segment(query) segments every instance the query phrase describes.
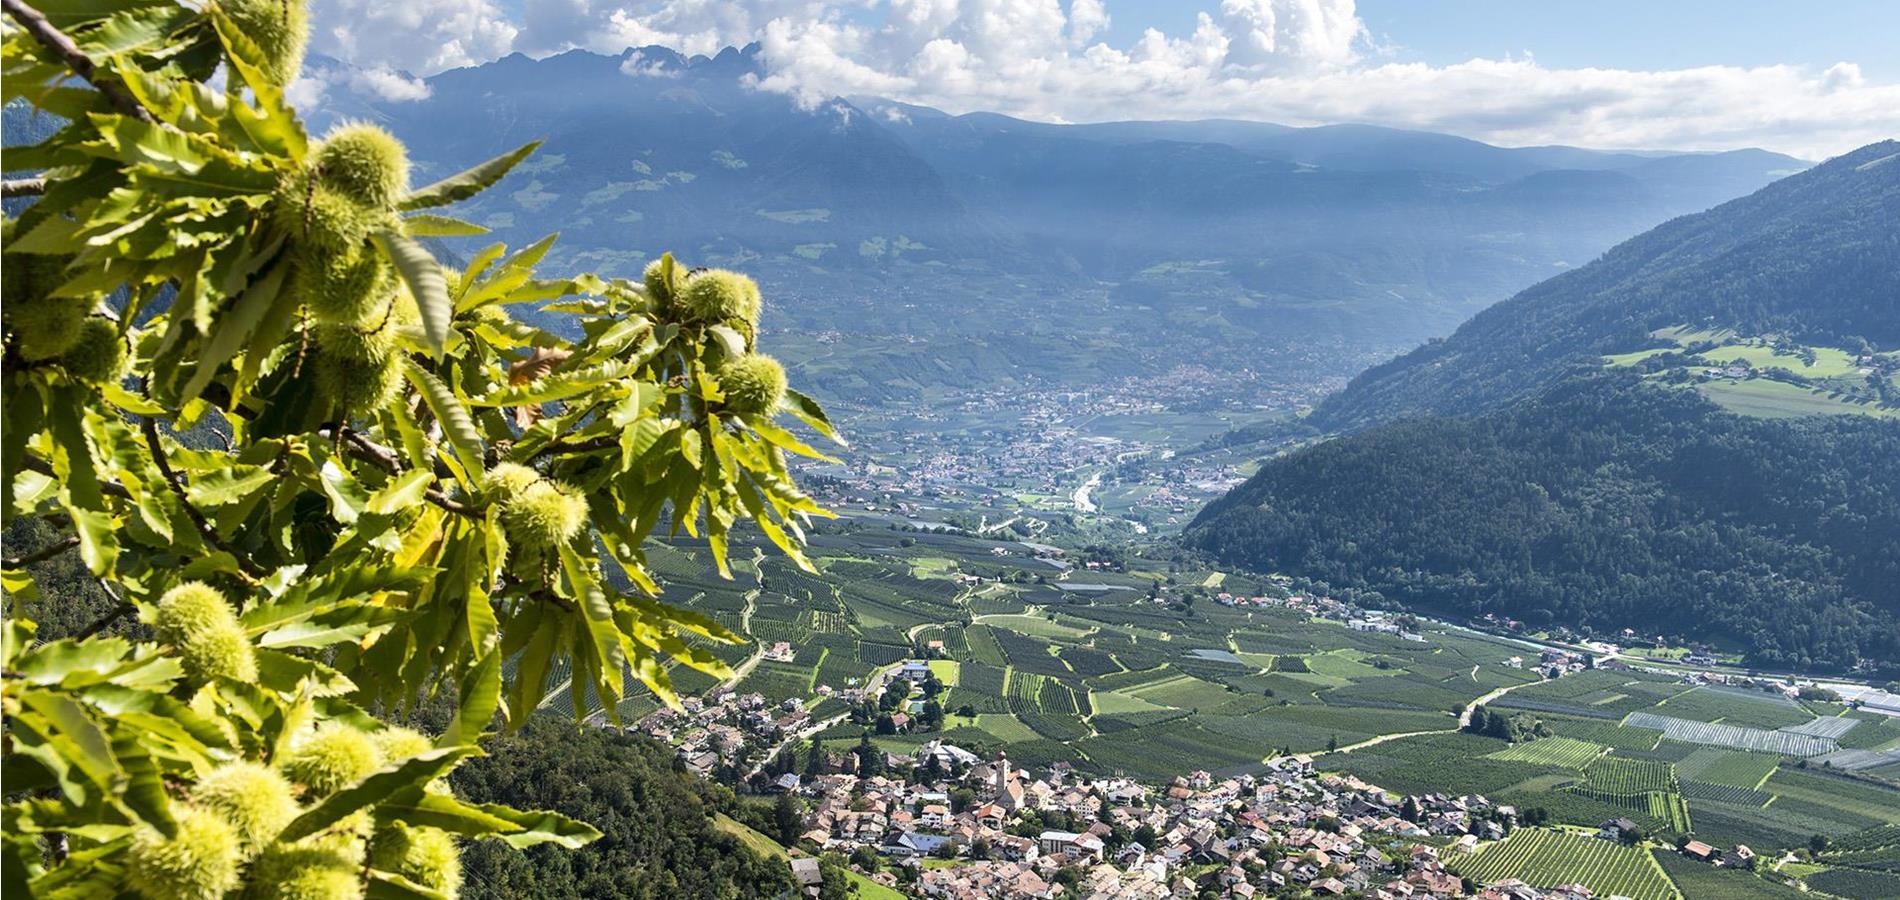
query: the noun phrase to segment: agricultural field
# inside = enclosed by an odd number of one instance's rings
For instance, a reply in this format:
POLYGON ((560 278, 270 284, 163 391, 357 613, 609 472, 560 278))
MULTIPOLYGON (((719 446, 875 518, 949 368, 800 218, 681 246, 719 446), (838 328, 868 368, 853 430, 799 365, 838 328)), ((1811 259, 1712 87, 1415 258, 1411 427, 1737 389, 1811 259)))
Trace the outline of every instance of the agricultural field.
POLYGON ((1801 900, 1809 895, 1758 874, 1742 870, 1726 869, 1688 858, 1678 853, 1658 849, 1654 854, 1659 864, 1683 896, 1690 898, 1720 898, 1724 900, 1801 900))
POLYGON ((1600 745, 1563 737, 1551 737, 1512 745, 1507 749, 1488 754, 1488 758, 1552 767, 1583 770, 1608 749, 1600 745))
POLYGON ((1601 896, 1621 895, 1637 900, 1670 900, 1679 896, 1675 886, 1647 850, 1560 830, 1528 828, 1516 831, 1504 840, 1482 846, 1474 853, 1452 858, 1447 865, 1458 873, 1487 883, 1513 877, 1534 885, 1583 884, 1601 896))
POLYGON ((1612 794, 1637 794, 1653 792, 1671 792, 1677 789, 1676 776, 1673 765, 1638 759, 1630 759, 1612 756, 1599 759, 1591 763, 1585 771, 1584 789, 1612 794))
MULTIPOLYGON (((1089 572, 1066 581, 1113 589, 1074 590, 1047 563, 1016 552, 991 554, 1010 542, 952 535, 866 532, 816 534, 810 553, 821 574, 807 574, 768 552, 755 563, 749 547, 734 547, 734 580, 721 579, 705 562, 703 545, 689 540, 648 545, 648 557, 665 582, 664 601, 703 613, 751 640, 703 646, 742 675, 734 686, 772 699, 803 698, 814 710, 828 740, 855 740, 862 728, 842 720, 847 703, 819 697, 862 686, 882 668, 934 653, 930 669, 947 688, 943 732, 876 736, 877 744, 901 753, 937 736, 984 756, 1002 748, 1026 766, 1066 760, 1088 775, 1123 774, 1159 782, 1198 768, 1227 775, 1260 770, 1268 757, 1283 752, 1316 754, 1321 769, 1350 773, 1398 793, 1477 793, 1586 829, 1612 816, 1629 816, 1660 837, 1689 832, 1712 842, 1746 842, 1762 851, 1803 846, 1816 833, 1841 841, 1892 821, 1896 792, 1824 772, 1823 753, 1862 751, 1876 770, 1900 740, 1900 725, 1827 706, 1810 708, 1771 695, 1686 685, 1669 676, 1627 671, 1589 671, 1550 681, 1503 663, 1525 648, 1479 634, 1427 625, 1417 643, 1280 608, 1160 605, 1147 600, 1145 585, 1168 574, 1166 562, 1151 563, 1158 575, 1089 572), (1457 731, 1456 711, 1502 687, 1491 708, 1536 717, 1552 736, 1516 744, 1457 731), (762 658, 780 640, 789 659, 762 658)), ((674 665, 669 670, 682 690, 703 693, 721 680, 674 665)), ((1218 588, 1245 596, 1274 591, 1244 574, 1227 574, 1218 588)), ((658 704, 632 683, 619 715, 636 719, 658 704)), ((575 701, 560 672, 545 709, 570 716, 575 701)), ((1176 573, 1177 581, 1205 591, 1203 570, 1176 573)))
POLYGON ((1684 326, 1652 332, 1652 336, 1674 344, 1606 356, 1602 361, 1608 367, 1634 367, 1665 383, 1686 383, 1716 403, 1738 414, 1770 418, 1816 415, 1856 414, 1880 416, 1900 416, 1900 410, 1882 403, 1878 394, 1868 386, 1868 369, 1861 368, 1852 353, 1837 347, 1801 345, 1782 338, 1739 335, 1725 331, 1697 330, 1684 326), (1752 370, 1746 377, 1703 377, 1704 370, 1738 364, 1752 370))
POLYGON ((1780 757, 1770 754, 1728 750, 1704 746, 1695 750, 1676 765, 1677 775, 1684 780, 1751 790, 1758 790, 1779 765, 1780 757))
POLYGON ((1773 731, 1731 725, 1693 721, 1643 712, 1634 712, 1625 720, 1626 724, 1663 730, 1666 740, 1793 756, 1816 756, 1838 750, 1838 743, 1833 739, 1782 731, 1773 731))

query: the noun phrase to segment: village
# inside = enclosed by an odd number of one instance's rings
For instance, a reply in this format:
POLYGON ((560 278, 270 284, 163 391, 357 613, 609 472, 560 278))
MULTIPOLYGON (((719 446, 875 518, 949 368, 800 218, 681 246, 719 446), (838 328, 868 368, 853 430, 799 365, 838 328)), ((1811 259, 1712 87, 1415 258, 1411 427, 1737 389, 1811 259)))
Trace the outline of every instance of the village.
MULTIPOLYGON (((1298 579, 1200 576, 1142 582, 1125 559, 1051 544, 918 534, 916 548, 885 537, 898 554, 940 553, 954 545, 968 570, 937 572, 965 598, 1034 590, 1041 606, 955 601, 975 621, 916 624, 899 632, 905 645, 771 634, 753 648, 757 668, 639 717, 631 727, 674 748, 682 767, 778 809, 771 840, 787 848, 807 879, 847 869, 904 895, 949 898, 1135 898, 1291 896, 1651 899, 1668 880, 1652 857, 1751 882, 1790 860, 1788 841, 1753 850, 1760 842, 1687 827, 1674 774, 1631 790, 1629 812, 1584 795, 1624 766, 1624 757, 1573 735, 1617 742, 1616 720, 1580 718, 1574 695, 1606 696, 1687 740, 1762 742, 1804 755, 1834 750, 1828 735, 1709 726, 1644 711, 1624 694, 1641 689, 1662 698, 1693 690, 1734 716, 1768 701, 1792 711, 1829 697, 1811 680, 1723 671, 1706 649, 1656 646, 1632 633, 1595 640, 1574 633, 1542 632, 1497 615, 1457 626, 1298 579), (1073 644, 1039 647, 1027 635, 1085 635, 1087 616, 1163 616, 1176 627, 1208 620, 1265 624, 1279 645, 1242 640, 1159 638, 1147 670, 1092 676, 1070 671, 1073 644), (1380 684, 1379 704, 1430 678, 1459 685, 1467 700, 1433 714, 1287 700, 1298 687, 1344 684, 1342 674, 1380 684), (1415 770, 1394 785, 1369 766, 1389 752, 1452 761, 1469 746, 1498 777, 1484 783, 1415 770), (1199 727, 1194 708, 1242 701, 1262 722, 1252 744, 1229 744, 1199 727), (1317 729, 1295 747, 1269 722, 1344 721, 1358 714, 1370 727, 1334 740, 1317 729), (1616 863, 1608 880, 1542 860, 1592 857, 1601 852, 1616 863), (1255 700, 1194 676, 1253 670, 1255 700), (1074 729, 1061 760, 1036 738, 1060 726, 1074 729), (1527 791, 1510 787, 1528 777, 1565 778, 1565 786, 1527 791), (1007 644, 986 666, 974 643, 985 638, 1007 644), (1050 721, 1070 695, 1078 706, 1070 725, 1050 721), (1116 723, 1132 704, 1136 719, 1138 732, 1116 723), (1174 704, 1179 712, 1139 705, 1151 699, 1174 704)), ((891 615, 891 608, 849 593, 859 615, 891 615)), ((1664 733, 1629 732, 1640 750, 1664 733)), ((1712 748, 1701 753, 1726 759, 1740 751, 1712 748)))
MULTIPOLYGON (((1200 769, 1155 786, 1122 777, 1092 778, 1061 762, 1038 771, 1012 764, 1005 751, 986 758, 949 742, 932 739, 908 755, 875 747, 868 731, 857 745, 832 752, 816 741, 799 753, 797 739, 823 727, 797 699, 772 705, 759 695, 717 690, 705 698, 685 698, 683 710, 655 712, 637 726, 649 736, 675 744, 684 767, 705 777, 744 778, 748 789, 793 800, 803 819, 796 848, 808 855, 837 854, 878 884, 932 898, 1133 900, 1198 897, 1350 896, 1392 900, 1473 897, 1483 900, 1593 900, 1602 896, 1579 884, 1531 885, 1511 878, 1482 886, 1446 870, 1443 859, 1507 837, 1522 824, 1518 810, 1477 795, 1395 795, 1356 777, 1318 772, 1311 754, 1275 755, 1258 772, 1218 777, 1200 769)), ((1676 848, 1685 857, 1717 866, 1753 868, 1756 855, 1746 846, 1721 848, 1690 839, 1676 848)), ((1643 843, 1647 837, 1637 823, 1623 817, 1601 823, 1593 837, 1618 846, 1643 843)), ((909 660, 886 672, 890 684, 919 685, 930 677, 926 660, 909 660)), ((1585 665, 1573 654, 1551 649, 1539 664, 1547 677, 1560 677, 1585 665)), ((847 703, 868 703, 881 694, 877 681, 838 694, 847 703)), ((880 724, 909 731, 911 719, 900 711, 880 724)), ((1353 627, 1399 627, 1375 617, 1351 619, 1353 627)), ((816 866, 795 867, 809 881, 818 877, 816 866)))
MULTIPOLYGON (((764 791, 796 799, 804 813, 797 848, 809 854, 837 853, 874 881, 926 897, 1032 900, 1071 896, 1094 900, 1131 900, 1212 896, 1235 898, 1283 896, 1294 890, 1315 896, 1360 896, 1386 900, 1473 897, 1483 900, 1590 900, 1599 896, 1581 885, 1530 885, 1512 879, 1481 887, 1446 870, 1441 859, 1505 837, 1520 826, 1518 810, 1477 795, 1394 795, 1355 777, 1318 773, 1309 755, 1270 758, 1261 773, 1219 777, 1197 770, 1154 788, 1126 778, 1088 778, 1062 762, 1038 772, 1015 766, 1003 751, 988 760, 948 742, 930 740, 911 755, 878 751, 868 740, 835 754, 819 748, 802 759, 802 769, 767 779, 764 791)), ((800 710, 774 718, 755 697, 703 708, 688 720, 744 709, 755 732, 715 722, 703 726, 707 742, 680 751, 690 769, 710 772, 719 749, 800 726, 800 710)), ((1725 850, 1691 840, 1678 849, 1686 856, 1716 865, 1753 867, 1754 855, 1745 845, 1725 850)), ((1595 837, 1618 844, 1643 840, 1637 824, 1621 818, 1603 823, 1595 837)), ((670 717, 659 716, 646 727, 655 736, 671 735, 670 717)))
POLYGON ((862 410, 853 436, 860 449, 850 464, 809 466, 818 496, 842 511, 889 513, 909 517, 928 512, 933 519, 977 518, 988 512, 999 522, 1024 512, 1097 511, 1085 498, 1077 503, 1073 493, 1089 472, 1115 472, 1123 487, 1141 495, 1140 528, 1180 526, 1202 504, 1240 482, 1239 470, 1227 462, 1131 466, 1137 461, 1169 462, 1181 447, 1173 429, 1140 424, 1203 416, 1214 422, 1249 420, 1268 408, 1289 408, 1317 396, 1309 390, 1267 388, 1252 371, 1218 371, 1204 366, 1180 365, 1160 375, 1116 380, 1082 389, 1064 386, 995 388, 968 392, 933 406, 907 408, 895 420, 887 410, 862 410), (1155 397, 1199 398, 1193 410, 1158 402, 1155 397))

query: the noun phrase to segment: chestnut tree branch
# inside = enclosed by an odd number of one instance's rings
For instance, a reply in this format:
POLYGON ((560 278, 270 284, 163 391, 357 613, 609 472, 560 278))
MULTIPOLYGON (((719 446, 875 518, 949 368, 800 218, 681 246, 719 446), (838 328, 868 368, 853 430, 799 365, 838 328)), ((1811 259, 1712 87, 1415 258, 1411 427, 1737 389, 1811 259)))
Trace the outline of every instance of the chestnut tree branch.
POLYGON ((155 118, 121 84, 100 78, 94 63, 76 44, 70 37, 57 28, 41 13, 21 0, 0 0, 6 15, 13 19, 40 44, 55 54, 75 73, 98 89, 121 113, 147 123, 156 123, 155 118))

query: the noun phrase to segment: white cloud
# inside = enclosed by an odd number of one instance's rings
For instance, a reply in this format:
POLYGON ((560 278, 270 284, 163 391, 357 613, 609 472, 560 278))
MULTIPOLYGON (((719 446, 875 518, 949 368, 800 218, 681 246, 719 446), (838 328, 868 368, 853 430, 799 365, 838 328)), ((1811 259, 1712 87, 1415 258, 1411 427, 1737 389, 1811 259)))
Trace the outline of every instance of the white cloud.
POLYGON ((360 68, 400 69, 425 75, 495 59, 511 50, 520 31, 496 3, 486 0, 321 0, 312 4, 312 49, 360 68))
POLYGON ((358 91, 392 102, 418 101, 430 96, 431 90, 425 82, 415 77, 384 67, 355 70, 351 76, 351 86, 358 91))
POLYGON ((1357 47, 1366 29, 1356 14, 1354 0, 1221 0, 1221 28, 1230 40, 1227 62, 1238 67, 1257 70, 1294 70, 1344 66, 1358 59, 1357 47))
POLYGON ((1115 0, 526 0, 519 23, 504 18, 492 0, 332 0, 320 4, 317 48, 363 67, 429 73, 518 50, 538 55, 578 47, 604 52, 657 43, 694 55, 760 40, 766 71, 759 88, 787 93, 809 107, 838 95, 874 95, 961 112, 986 110, 1050 121, 1222 117, 1305 124, 1360 122, 1442 131, 1504 144, 1567 143, 1585 146, 1708 149, 1759 146, 1818 158, 1900 132, 1900 85, 1872 82, 1850 61, 1820 71, 1796 66, 1718 66, 1656 71, 1544 67, 1531 58, 1477 59, 1450 65, 1397 62, 1373 41, 1351 0, 1205 0, 1192 32, 1171 35, 1152 29, 1118 47, 1101 41, 1115 0))
POLYGON ((1083 45, 1110 25, 1111 21, 1102 0, 1071 0, 1069 19, 1070 40, 1072 44, 1083 45))

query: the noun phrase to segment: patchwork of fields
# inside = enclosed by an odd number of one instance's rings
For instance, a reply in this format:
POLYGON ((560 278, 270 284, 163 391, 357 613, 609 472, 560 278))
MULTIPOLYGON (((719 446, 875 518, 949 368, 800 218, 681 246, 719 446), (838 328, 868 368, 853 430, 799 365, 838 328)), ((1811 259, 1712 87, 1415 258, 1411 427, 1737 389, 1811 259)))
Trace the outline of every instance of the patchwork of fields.
MULTIPOLYGON (((1591 828, 1608 818, 1627 817, 1661 840, 1688 834, 1722 847, 1744 842, 1765 854, 1825 836, 1839 854, 1816 869, 1812 890, 1870 888, 1900 871, 1886 864, 1900 826, 1900 790, 1826 761, 1864 762, 1863 775, 1892 776, 1900 753, 1900 722, 1753 691, 1683 684, 1673 678, 1628 671, 1590 670, 1549 682, 1503 663, 1524 648, 1474 633, 1426 627, 1422 642, 1353 629, 1286 609, 1153 603, 1147 596, 1156 578, 1206 592, 1207 572, 1087 573, 1074 591, 1013 544, 951 535, 865 532, 814 539, 815 577, 771 555, 737 562, 733 581, 718 578, 691 544, 649 546, 648 556, 667 584, 664 598, 752 637, 742 645, 699 643, 741 673, 737 690, 808 702, 821 722, 843 715, 846 705, 825 695, 856 686, 902 660, 935 652, 931 670, 946 687, 942 732, 876 736, 878 745, 900 753, 938 736, 981 754, 1004 748, 1024 766, 1066 761, 1084 773, 1163 781, 1200 768, 1221 775, 1257 770, 1275 753, 1314 753, 1323 769, 1345 771, 1400 793, 1482 794, 1555 823, 1591 828), (1457 731, 1457 711, 1500 688, 1491 710, 1534 717, 1549 736, 1516 744, 1457 731), (780 641, 788 658, 756 659, 780 641)), ((1460 860, 1459 870, 1483 878, 1519 877, 1537 884, 1576 881, 1634 897, 1702 896, 1686 886, 1718 877, 1657 862, 1645 851, 1558 830, 1528 829, 1460 860)), ((671 676, 684 692, 708 690, 719 680, 675 665, 671 676)), ((1271 595, 1277 588, 1229 574, 1220 589, 1271 595)), ((822 737, 855 742, 863 728, 840 719, 822 737)), ((619 711, 637 717, 655 704, 634 689, 619 711)), ((563 688, 551 694, 547 709, 568 714, 576 700, 563 688)), ((1736 890, 1778 887, 1759 878, 1729 879, 1736 890)))

